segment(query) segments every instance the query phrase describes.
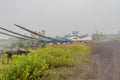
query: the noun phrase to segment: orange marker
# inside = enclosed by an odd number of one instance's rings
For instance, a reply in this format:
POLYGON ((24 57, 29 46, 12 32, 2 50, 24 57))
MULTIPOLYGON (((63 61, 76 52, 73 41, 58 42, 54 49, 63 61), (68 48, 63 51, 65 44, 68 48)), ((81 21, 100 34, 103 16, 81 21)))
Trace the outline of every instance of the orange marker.
POLYGON ((50 47, 53 43, 51 42, 49 43, 50 47))
POLYGON ((57 45, 60 45, 60 42, 57 42, 57 45))
POLYGON ((63 42, 64 45, 66 45, 66 42, 63 42))

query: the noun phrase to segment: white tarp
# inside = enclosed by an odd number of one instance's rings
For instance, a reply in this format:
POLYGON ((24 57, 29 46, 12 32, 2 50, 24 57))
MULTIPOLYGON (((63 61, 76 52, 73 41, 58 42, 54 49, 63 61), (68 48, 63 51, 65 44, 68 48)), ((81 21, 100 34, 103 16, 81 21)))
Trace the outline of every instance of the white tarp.
POLYGON ((83 41, 92 40, 92 37, 90 36, 88 36, 83 38, 75 37, 69 37, 69 39, 71 39, 73 41, 83 41))

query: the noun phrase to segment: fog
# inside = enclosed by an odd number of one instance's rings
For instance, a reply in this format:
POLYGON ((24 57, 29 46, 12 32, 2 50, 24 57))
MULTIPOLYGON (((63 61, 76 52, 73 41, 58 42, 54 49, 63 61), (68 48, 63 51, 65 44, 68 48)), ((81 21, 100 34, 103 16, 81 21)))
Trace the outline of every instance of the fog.
MULTIPOLYGON (((23 34, 28 34, 27 32, 16 27, 12 24, 18 24, 27 28, 29 28, 32 30, 37 31, 46 30, 47 35, 50 36, 54 36, 59 35, 57 36, 62 36, 67 33, 69 33, 73 31, 78 30, 80 35, 88 33, 91 34, 97 30, 97 31, 107 33, 115 33, 119 31, 120 31, 120 0, 0 0, 0 26, 23 34)), ((0 38, 7 38, 7 36, 4 36, 0 34, 0 38)))

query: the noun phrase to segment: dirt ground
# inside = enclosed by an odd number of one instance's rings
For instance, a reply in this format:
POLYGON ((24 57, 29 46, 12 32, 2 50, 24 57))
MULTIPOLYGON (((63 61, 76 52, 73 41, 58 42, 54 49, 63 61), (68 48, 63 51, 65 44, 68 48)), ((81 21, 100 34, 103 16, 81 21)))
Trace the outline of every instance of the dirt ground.
POLYGON ((92 77, 87 77, 89 78, 85 80, 120 80, 120 42, 118 41, 112 41, 110 42, 105 42, 99 43, 92 45, 92 55, 90 56, 91 60, 90 67, 91 65, 91 70, 89 74, 90 75, 92 75, 92 77))
MULTIPOLYGON (((62 71, 62 74, 61 72, 59 76, 58 78, 60 79, 54 79, 55 80, 120 80, 120 41, 108 41, 110 42, 106 42, 96 43, 91 45, 92 50, 92 54, 89 55, 90 59, 90 61, 91 62, 87 63, 81 65, 80 61, 79 60, 81 58, 76 58, 79 59, 76 62, 75 66, 67 68, 59 68, 57 69, 55 74, 60 72, 62 71)), ((48 80, 52 80, 52 79, 48 79, 48 80)))
MULTIPOLYGON (((106 42, 96 43, 91 45, 92 50, 92 54, 89 55, 90 61, 88 64, 82 64, 77 60, 75 65, 74 66, 74 67, 69 68, 65 68, 65 72, 71 73, 68 75, 62 75, 62 77, 60 77, 60 80, 120 80, 120 42, 118 41, 108 41, 110 42, 106 42)), ((58 69, 57 71, 59 72, 58 69)), ((78 59, 80 58, 76 58, 78 59)), ((63 68, 62 69, 63 71, 63 68)))

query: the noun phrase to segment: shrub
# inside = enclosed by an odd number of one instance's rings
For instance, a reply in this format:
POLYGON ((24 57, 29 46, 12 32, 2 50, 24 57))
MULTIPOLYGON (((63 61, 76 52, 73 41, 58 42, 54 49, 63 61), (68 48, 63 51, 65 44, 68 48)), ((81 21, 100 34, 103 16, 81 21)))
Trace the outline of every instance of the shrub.
POLYGON ((73 66, 75 61, 75 54, 80 54, 78 55, 83 56, 83 62, 88 62, 88 57, 87 59, 86 54, 90 52, 89 46, 88 48, 86 45, 81 44, 81 45, 70 44, 68 45, 58 45, 60 46, 55 45, 51 46, 47 45, 45 48, 41 48, 37 50, 30 50, 30 52, 27 56, 23 54, 24 55, 13 56, 11 60, 10 60, 8 64, 4 64, 0 66, 0 79, 3 80, 34 80, 39 78, 40 79, 45 76, 49 74, 49 70, 52 68, 60 67, 65 66, 73 66))

